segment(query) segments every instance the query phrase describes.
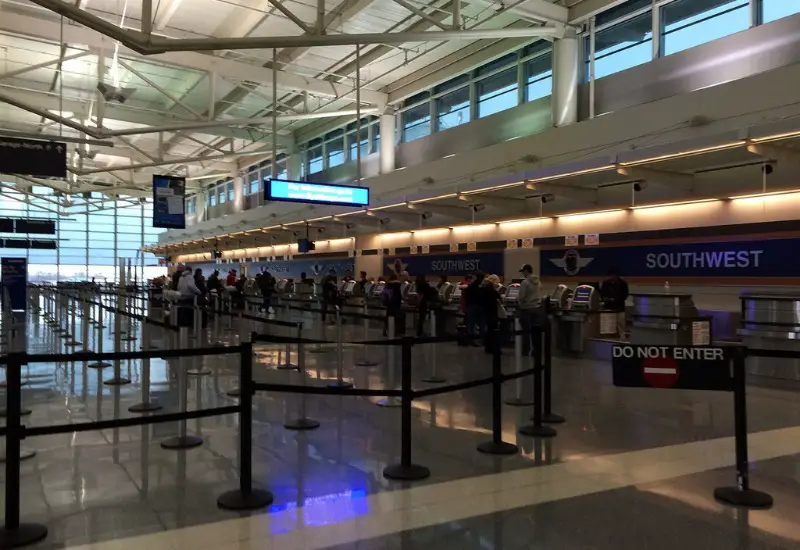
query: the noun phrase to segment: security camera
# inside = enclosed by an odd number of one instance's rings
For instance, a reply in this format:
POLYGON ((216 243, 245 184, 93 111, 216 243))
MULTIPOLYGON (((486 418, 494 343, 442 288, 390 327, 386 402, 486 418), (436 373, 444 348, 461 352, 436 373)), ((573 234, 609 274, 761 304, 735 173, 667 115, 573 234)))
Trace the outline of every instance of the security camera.
POLYGON ((421 214, 422 219, 425 220, 426 220, 432 217, 433 215, 433 213, 429 211, 426 211, 421 214))
POLYGON ((774 172, 774 168, 772 164, 766 164, 762 166, 762 173, 766 175, 770 175, 774 172))
POLYGON ((646 189, 648 185, 646 181, 640 181, 634 183, 634 191, 639 192, 640 192, 646 189))
POLYGON ((555 195, 551 194, 547 193, 549 194, 543 194, 540 198, 542 203, 545 204, 549 202, 553 202, 555 199, 555 195))
POLYGON ((320 234, 324 233, 325 231, 325 229, 323 228, 317 228, 317 233, 320 234))
POLYGON ((76 148, 75 150, 80 158, 92 160, 98 155, 98 151, 92 150, 87 150, 80 148, 76 148))
POLYGON ((471 205, 470 207, 473 211, 474 212, 480 212, 484 210, 486 208, 484 204, 473 204, 475 205, 471 205))

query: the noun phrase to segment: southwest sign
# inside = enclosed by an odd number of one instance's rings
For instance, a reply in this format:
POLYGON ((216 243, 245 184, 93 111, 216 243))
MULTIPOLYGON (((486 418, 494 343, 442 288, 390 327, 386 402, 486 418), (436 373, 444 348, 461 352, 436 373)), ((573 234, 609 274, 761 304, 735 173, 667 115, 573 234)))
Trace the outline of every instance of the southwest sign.
POLYGON ((688 389, 726 391, 732 391, 733 385, 731 363, 733 359, 735 348, 718 346, 678 346, 632 345, 619 344, 613 346, 612 353, 613 380, 615 386, 628 387, 648 387, 666 389, 688 389))

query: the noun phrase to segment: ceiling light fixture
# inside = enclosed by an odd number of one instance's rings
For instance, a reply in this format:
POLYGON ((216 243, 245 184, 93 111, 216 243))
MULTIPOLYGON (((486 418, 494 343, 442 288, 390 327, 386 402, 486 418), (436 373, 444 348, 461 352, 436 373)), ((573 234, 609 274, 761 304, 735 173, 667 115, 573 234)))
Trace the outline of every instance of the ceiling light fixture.
POLYGON ((666 203, 654 204, 631 206, 630 209, 633 210, 638 210, 659 208, 677 206, 681 206, 713 202, 717 202, 721 199, 713 198, 707 198, 705 199, 689 200, 685 201, 681 201, 666 203))

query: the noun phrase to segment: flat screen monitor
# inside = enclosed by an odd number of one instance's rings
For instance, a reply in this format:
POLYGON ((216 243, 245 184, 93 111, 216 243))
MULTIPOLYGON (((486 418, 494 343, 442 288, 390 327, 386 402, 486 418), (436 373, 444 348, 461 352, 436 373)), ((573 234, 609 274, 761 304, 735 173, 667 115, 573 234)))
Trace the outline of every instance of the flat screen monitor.
POLYGON ((315 250, 315 244, 308 239, 298 239, 298 252, 302 253, 306 253, 315 250))
POLYGON ((264 183, 265 200, 276 201, 347 206, 369 206, 369 188, 364 187, 314 183, 275 179, 267 179, 264 183))

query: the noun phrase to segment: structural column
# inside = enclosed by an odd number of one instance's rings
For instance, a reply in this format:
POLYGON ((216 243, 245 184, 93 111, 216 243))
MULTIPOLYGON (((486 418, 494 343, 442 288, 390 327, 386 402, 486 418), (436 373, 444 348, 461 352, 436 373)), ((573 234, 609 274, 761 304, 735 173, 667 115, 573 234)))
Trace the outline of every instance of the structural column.
POLYGON ((244 207, 244 177, 242 176, 236 171, 231 174, 234 189, 233 204, 233 212, 235 213, 243 211, 244 207))
POLYGON ((553 47, 553 69, 552 112, 553 125, 557 127, 573 124, 578 121, 578 91, 580 60, 580 41, 573 31, 564 38, 554 40, 553 47))
POLYGON ((207 196, 205 190, 200 190, 194 195, 195 207, 195 223, 201 222, 205 220, 205 216, 207 200, 207 196))
POLYGON ((302 153, 297 147, 293 147, 287 151, 286 161, 287 163, 287 179, 296 181, 301 179, 302 157, 302 153))
POLYGON ((380 145, 379 149, 380 167, 380 174, 386 174, 395 170, 395 127, 396 123, 394 114, 388 109, 380 117, 380 145))

